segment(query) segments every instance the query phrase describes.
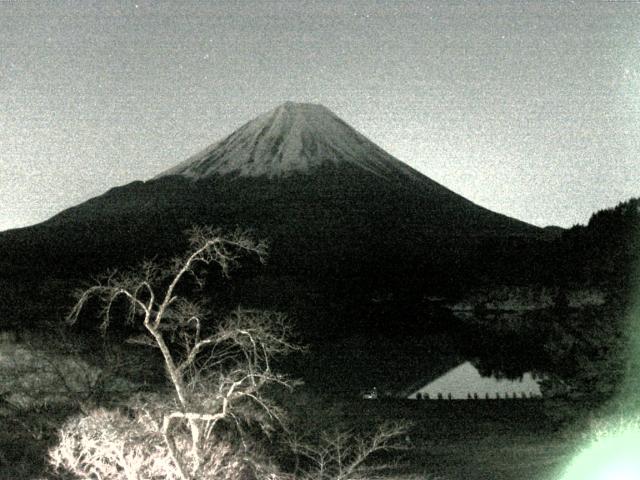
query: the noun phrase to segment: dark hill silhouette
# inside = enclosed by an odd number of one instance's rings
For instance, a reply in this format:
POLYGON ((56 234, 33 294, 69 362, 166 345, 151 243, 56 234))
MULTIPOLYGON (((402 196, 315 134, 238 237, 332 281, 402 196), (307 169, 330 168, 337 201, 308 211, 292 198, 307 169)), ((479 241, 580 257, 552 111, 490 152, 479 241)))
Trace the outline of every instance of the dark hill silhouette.
POLYGON ((640 198, 634 198, 620 203, 614 207, 601 210, 592 215, 587 225, 576 225, 562 233, 555 246, 557 262, 549 269, 558 281, 585 284, 601 284, 609 289, 620 293, 635 286, 640 278, 640 198))

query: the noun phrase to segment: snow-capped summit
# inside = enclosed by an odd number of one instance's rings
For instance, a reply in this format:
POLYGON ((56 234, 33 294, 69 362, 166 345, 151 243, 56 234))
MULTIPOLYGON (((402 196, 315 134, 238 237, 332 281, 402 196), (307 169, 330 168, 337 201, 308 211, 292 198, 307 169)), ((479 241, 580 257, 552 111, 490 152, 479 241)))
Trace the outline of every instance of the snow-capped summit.
POLYGON ((327 108, 318 104, 287 102, 255 118, 225 138, 170 169, 163 172, 158 177, 178 175, 194 178, 203 178, 215 175, 265 176, 270 177, 285 176, 293 172, 309 173, 319 166, 329 164, 338 165, 346 163, 363 169, 380 176, 399 175, 416 176, 415 171, 386 152, 348 125, 327 108))

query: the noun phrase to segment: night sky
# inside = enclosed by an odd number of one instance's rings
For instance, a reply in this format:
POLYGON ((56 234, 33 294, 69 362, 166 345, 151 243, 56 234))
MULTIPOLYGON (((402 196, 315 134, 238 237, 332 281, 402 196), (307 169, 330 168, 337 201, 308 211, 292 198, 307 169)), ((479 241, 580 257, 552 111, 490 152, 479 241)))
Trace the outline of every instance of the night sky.
POLYGON ((640 6, 635 2, 407 2, 395 1, 303 2, 261 1, 171 2, 53 2, 9 1, 0 3, 0 230, 36 223, 108 189, 138 179, 148 179, 226 135, 255 116, 287 100, 321 103, 397 158, 484 207, 539 225, 584 223, 594 211, 640 194, 640 6))

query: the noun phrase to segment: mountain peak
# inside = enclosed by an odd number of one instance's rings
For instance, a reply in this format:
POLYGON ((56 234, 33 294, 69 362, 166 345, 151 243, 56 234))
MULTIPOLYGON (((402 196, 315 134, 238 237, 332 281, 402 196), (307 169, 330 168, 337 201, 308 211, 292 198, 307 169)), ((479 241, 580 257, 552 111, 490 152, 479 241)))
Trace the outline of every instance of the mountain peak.
POLYGON ((328 108, 323 105, 314 103, 298 102, 290 101, 286 101, 277 107, 273 111, 306 112, 315 111, 317 112, 332 113, 328 108))
POLYGON ((416 172, 386 152, 348 125, 327 108, 319 104, 293 102, 289 101, 253 119, 225 138, 158 176, 180 175, 196 179, 219 175, 260 176, 275 177, 288 175, 294 172, 308 174, 325 164, 356 166, 380 176, 401 174, 415 176, 416 172))

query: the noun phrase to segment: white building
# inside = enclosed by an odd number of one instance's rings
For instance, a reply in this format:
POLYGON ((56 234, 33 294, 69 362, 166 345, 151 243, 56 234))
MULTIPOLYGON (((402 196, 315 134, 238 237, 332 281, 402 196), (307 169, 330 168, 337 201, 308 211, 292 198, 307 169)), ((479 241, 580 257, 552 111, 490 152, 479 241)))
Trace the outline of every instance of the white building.
POLYGON ((407 398, 412 399, 428 398, 433 399, 461 399, 532 398, 541 396, 540 386, 530 373, 526 373, 519 379, 514 380, 504 379, 498 379, 494 377, 483 377, 471 363, 467 361, 450 370, 435 380, 409 394, 407 398))

